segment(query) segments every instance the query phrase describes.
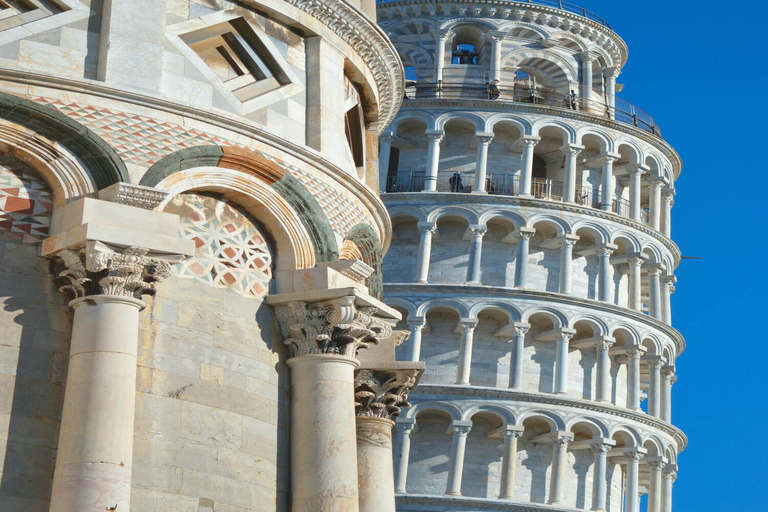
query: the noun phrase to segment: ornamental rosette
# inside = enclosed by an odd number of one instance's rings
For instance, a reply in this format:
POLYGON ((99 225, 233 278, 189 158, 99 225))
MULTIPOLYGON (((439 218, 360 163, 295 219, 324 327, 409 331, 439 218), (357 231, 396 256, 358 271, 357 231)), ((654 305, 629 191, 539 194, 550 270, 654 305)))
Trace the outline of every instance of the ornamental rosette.
POLYGON ((383 418, 393 420, 400 414, 402 408, 411 406, 407 399, 408 393, 416 385, 417 370, 385 371, 378 371, 370 369, 361 369, 356 372, 355 379, 355 404, 357 416, 383 418))
POLYGON ((161 259, 147 256, 148 250, 143 248, 129 247, 120 252, 108 250, 89 250, 85 249, 78 251, 68 250, 62 251, 58 255, 64 267, 57 275, 68 283, 61 287, 59 291, 71 293, 76 298, 98 295, 126 297, 139 299, 144 295, 154 295, 156 291, 155 284, 171 276, 172 272, 170 263, 161 259))
POLYGON ((356 357, 357 352, 390 337, 392 333, 392 328, 374 316, 377 311, 375 307, 359 307, 349 304, 328 304, 315 306, 303 301, 289 302, 285 323, 288 327, 288 334, 283 342, 291 348, 292 357, 308 355, 341 355, 349 357, 356 357))

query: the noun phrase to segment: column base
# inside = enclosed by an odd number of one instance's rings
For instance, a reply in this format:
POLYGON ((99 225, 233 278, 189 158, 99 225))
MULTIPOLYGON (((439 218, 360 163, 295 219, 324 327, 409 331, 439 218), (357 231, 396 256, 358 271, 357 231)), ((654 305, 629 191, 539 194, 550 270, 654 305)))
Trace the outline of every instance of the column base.
POLYGON ((611 211, 612 209, 612 204, 601 204, 600 209, 604 211, 611 211))
POLYGON ((488 193, 487 191, 483 190, 473 190, 472 189, 471 194, 476 194, 487 195, 488 193))
POLYGON ((481 286, 482 284, 481 282, 477 281, 469 281, 464 283, 466 284, 464 285, 473 286, 481 286))
POLYGON ((415 281, 414 284, 428 284, 428 281, 424 280, 417 280, 419 281, 415 281))
POLYGON ((461 496, 463 495, 459 492, 446 492, 445 495, 450 496, 461 496))

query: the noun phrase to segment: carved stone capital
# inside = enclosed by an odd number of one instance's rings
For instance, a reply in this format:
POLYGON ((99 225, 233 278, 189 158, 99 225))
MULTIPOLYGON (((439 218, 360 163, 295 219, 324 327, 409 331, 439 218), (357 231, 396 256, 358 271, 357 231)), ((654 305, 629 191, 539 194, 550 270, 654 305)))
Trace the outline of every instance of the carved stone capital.
POLYGON ((590 445, 590 448, 593 452, 598 453, 605 453, 609 452, 612 447, 613 449, 613 445, 601 442, 597 442, 590 445))
POLYGON ((388 370, 360 369, 355 372, 355 404, 357 416, 383 418, 391 420, 395 420, 400 413, 402 408, 411 406, 407 401, 408 393, 417 385, 420 369, 410 369, 388 370))
POLYGON ((451 424, 450 429, 454 435, 463 436, 467 436, 471 429, 471 425, 458 424, 455 422, 451 424))
POLYGON ((624 451, 624 456, 630 461, 639 461, 643 458, 644 454, 642 452, 638 451, 626 451, 625 453, 624 451))
POLYGON ((323 354, 356 357, 357 352, 392 336, 393 332, 392 327, 374 316, 379 309, 372 307, 355 305, 354 300, 344 300, 328 303, 314 304, 303 301, 290 301, 284 310, 279 311, 277 315, 282 324, 285 337, 284 343, 290 347, 292 357, 323 354))
POLYGON ((56 275, 68 283, 60 287, 60 291, 71 293, 76 298, 98 295, 124 297, 139 299, 144 295, 155 295, 155 284, 172 275, 171 263, 163 259, 148 255, 149 249, 136 247, 120 248, 112 248, 97 242, 89 242, 84 249, 76 250, 64 250, 57 254, 63 267, 56 275))

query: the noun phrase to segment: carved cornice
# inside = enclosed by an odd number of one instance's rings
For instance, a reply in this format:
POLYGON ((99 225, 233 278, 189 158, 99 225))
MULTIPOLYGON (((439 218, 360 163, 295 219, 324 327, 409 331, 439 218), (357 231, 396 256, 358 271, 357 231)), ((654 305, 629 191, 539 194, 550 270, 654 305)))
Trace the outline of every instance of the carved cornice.
POLYGON ((282 325, 285 336, 284 343, 290 347, 292 357, 323 354, 356 357, 357 352, 392 336, 392 328, 384 322, 374 317, 378 310, 374 307, 357 307, 353 301, 315 305, 302 301, 289 302, 285 309, 277 312, 277 316, 282 325))
POLYGON ((392 122, 400 107, 404 93, 405 80, 399 55, 390 41, 373 22, 345 2, 338 0, 284 0, 288 3, 300 9, 315 18, 337 34, 343 40, 359 55, 370 69, 379 91, 379 116, 377 123, 380 132, 392 122))
POLYGON ((682 452, 687 445, 687 438, 681 430, 667 422, 651 416, 615 406, 611 406, 597 402, 566 398, 558 396, 534 393, 528 393, 505 389, 471 386, 426 384, 422 383, 414 393, 418 396, 439 396, 474 397, 486 399, 490 398, 529 403, 536 405, 551 405, 559 408, 565 407, 601 413, 643 424, 668 435, 676 441, 679 451, 682 452))
POLYGON ((58 277, 69 283, 59 288, 63 292, 69 292, 76 298, 99 295, 139 299, 144 295, 155 295, 155 284, 172 275, 171 264, 163 259, 147 256, 148 249, 133 247, 112 250, 102 244, 89 243, 87 247, 78 251, 66 250, 56 254, 65 268, 58 272, 58 277))
POLYGON ((355 372, 355 404, 357 416, 385 418, 394 421, 401 412, 401 408, 410 406, 407 400, 408 394, 416 385, 420 369, 385 370, 360 369, 355 372))

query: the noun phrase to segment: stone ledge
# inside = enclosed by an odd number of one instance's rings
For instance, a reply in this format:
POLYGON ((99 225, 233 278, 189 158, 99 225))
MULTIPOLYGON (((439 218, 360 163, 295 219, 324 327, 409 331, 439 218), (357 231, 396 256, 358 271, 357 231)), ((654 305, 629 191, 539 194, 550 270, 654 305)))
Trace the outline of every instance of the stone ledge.
POLYGON ((464 511, 481 510, 516 511, 521 512, 570 512, 583 511, 583 509, 557 507, 550 505, 526 502, 520 502, 445 495, 437 496, 418 494, 396 494, 396 500, 399 510, 403 510, 401 506, 413 505, 414 509, 409 507, 407 511, 442 512, 448 510, 460 510, 464 511))

